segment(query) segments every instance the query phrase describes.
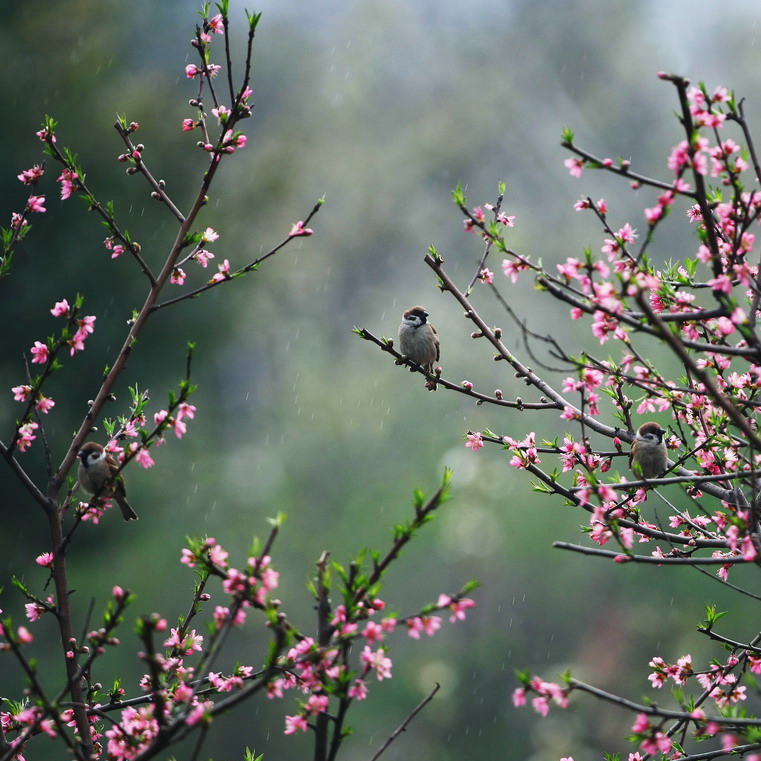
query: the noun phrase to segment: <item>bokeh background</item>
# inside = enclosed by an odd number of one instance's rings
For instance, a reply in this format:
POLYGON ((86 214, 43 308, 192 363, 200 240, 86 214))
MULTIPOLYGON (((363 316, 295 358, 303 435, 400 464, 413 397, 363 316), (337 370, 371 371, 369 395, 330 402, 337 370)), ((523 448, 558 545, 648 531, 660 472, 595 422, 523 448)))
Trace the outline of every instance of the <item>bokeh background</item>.
MULTIPOLYGON (((313 223, 315 237, 296 242, 248 278, 156 315, 130 361, 110 414, 127 410, 129 383, 150 389, 157 410, 182 374, 186 340, 196 340, 197 415, 186 437, 158 449, 154 471, 131 467, 126 476, 140 522, 125 526, 115 514, 81 531, 69 557, 81 620, 91 600, 100 611, 115 582, 139 594, 131 615, 157 610, 171 619, 186 612, 194 576, 177 562, 187 534, 214 535, 240 563, 254 536, 268 533, 266 518, 284 510, 289 517, 273 552, 286 611, 305 631, 315 627, 306 583, 322 550, 344 564, 362 547, 387 548, 393 525, 410 517, 412 489, 434 490, 446 464, 455 470, 453 498, 388 576, 385 598, 401 616, 476 577, 478 609, 468 619, 419 644, 400 633, 392 642, 395 679, 372 686, 370 699, 353 710, 343 759, 366 759, 438 680, 443 690, 384 757, 548 759, 623 750, 631 716, 582 696, 544 720, 511 704, 516 667, 554 678, 563 670, 636 700, 649 691, 647 660, 712 653, 694 629, 707 601, 738 610, 743 601, 698 572, 607 564, 552 549, 552 540, 578 541, 585 515, 531 491, 528 481, 495 446, 473 454, 464 447, 464 432, 487 428, 519 438, 532 429, 549 438, 564 431, 556 418, 478 408, 463 395, 425 392, 421 382, 350 332, 354 325, 394 337, 404 307, 422 302, 441 332, 444 376, 533 398, 471 333, 456 304, 438 291, 422 256, 434 244, 459 284, 469 281, 482 250, 477 238, 466 234, 449 192, 460 181, 473 204, 494 200, 498 179, 507 181, 506 212, 517 215, 510 246, 552 265, 601 244, 603 235, 592 218, 571 209, 582 193, 608 199, 614 228, 628 221, 642 231, 655 194, 592 172, 575 181, 562 165, 561 128, 574 128, 578 142, 601 156, 630 158, 636 170, 668 178, 664 160, 681 135, 673 88, 654 76, 663 69, 747 94, 747 114, 758 125, 759 7, 753 2, 504 0, 390 2, 261 0, 253 79, 255 112, 246 126, 249 146, 224 166, 200 223, 222 233, 212 251, 237 267, 277 243, 323 194, 328 200, 313 223)), ((78 154, 100 199, 115 199, 119 222, 141 243, 147 260, 161 262, 175 234, 175 222, 115 160, 123 147, 112 125, 118 112, 140 123, 146 161, 183 209, 194 193, 206 159, 180 127, 196 87, 184 77, 197 6, 187 0, 116 2, 108 0, 29 1, 6 8, 0 186, 4 224, 27 196, 14 175, 42 158, 35 132, 47 112, 60 121, 59 140, 78 154)), ((103 246, 104 230, 78 200, 58 202, 53 170, 44 180, 49 208, 17 255, 13 277, 0 284, 0 312, 5 327, 0 358, 0 436, 8 439, 18 407, 7 390, 24 379, 23 353, 58 327, 47 311, 54 301, 80 293, 98 322, 85 352, 66 363, 48 390, 58 403, 45 428, 57 457, 62 455, 146 288, 127 257, 112 261, 103 246)), ((5 469, 0 469, 2 609, 20 619, 23 601, 8 586, 13 573, 38 589, 45 577, 32 558, 47 549, 43 517, 5 469)), ((204 750, 210 758, 240 758, 246 745, 275 759, 309 754, 309 737, 283 738, 283 714, 295 712, 291 700, 251 703, 219 721, 204 750)), ((514 287, 491 261, 501 291, 519 313, 575 351, 590 344, 586 330, 524 280, 514 287)), ((118 673, 131 694, 143 670, 133 655, 137 642, 126 626, 121 649, 104 660, 99 678, 106 686, 118 673)), ((679 207, 650 251, 657 261, 691 254, 697 248, 679 207)), ((239 660, 258 664, 265 636, 250 625, 234 642, 239 660)), ((474 298, 483 315, 511 335, 510 320, 484 288, 474 298)), ((56 684, 54 627, 41 623, 34 630, 52 654, 44 677, 56 684)), ((17 695, 18 675, 7 665, 0 667, 0 695, 17 695)), ((231 0, 235 48, 242 51, 243 7, 231 0)), ((729 617, 737 639, 758 630, 751 616, 729 617)), ((40 483, 45 473, 38 446, 22 458, 40 483)))

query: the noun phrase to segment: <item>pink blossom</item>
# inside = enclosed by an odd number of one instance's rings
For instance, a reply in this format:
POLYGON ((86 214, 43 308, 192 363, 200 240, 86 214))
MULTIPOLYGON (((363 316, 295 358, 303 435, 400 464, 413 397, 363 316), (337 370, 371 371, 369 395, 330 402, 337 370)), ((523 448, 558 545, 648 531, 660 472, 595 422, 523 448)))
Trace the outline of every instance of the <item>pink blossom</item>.
POLYGON ((186 273, 180 267, 175 267, 172 271, 170 281, 173 284, 183 285, 185 281, 186 277, 186 273))
POLYGON ((222 15, 221 13, 208 20, 207 25, 210 30, 214 33, 219 34, 224 34, 224 25, 222 15))
POLYGON ((309 698, 305 707, 307 711, 315 715, 326 712, 329 706, 329 695, 319 695, 313 694, 309 698))
POLYGON ((723 274, 715 278, 708 280, 707 283, 713 290, 725 293, 726 294, 731 294, 732 286, 732 281, 729 275, 723 274))
POLYGON ((549 713, 550 707, 548 698, 545 696, 538 696, 531 699, 533 709, 543 717, 546 717, 549 713))
POLYGON ((516 688, 512 694, 512 699, 514 707, 520 707, 525 706, 526 702, 526 688, 516 688))
POLYGON ((41 395, 35 406, 37 411, 46 414, 55 406, 55 402, 51 398, 47 397, 41 395))
POLYGON ((32 387, 28 385, 19 385, 21 386, 12 387, 11 390, 14 395, 14 400, 23 402, 28 399, 32 391, 32 387))
POLYGON ((26 209, 31 212, 42 213, 47 212, 44 206, 45 202, 45 198, 44 195, 36 196, 33 195, 28 198, 26 209))
POLYGON ((502 263, 502 269, 505 276, 510 278, 513 283, 517 282, 519 273, 530 269, 529 265, 526 261, 517 259, 504 259, 502 263))
POLYGON ((149 449, 144 446, 140 446, 135 456, 135 461, 144 468, 147 469, 154 466, 155 462, 150 453, 149 449))
POLYGON ((380 624, 376 623, 373 621, 369 621, 362 632, 362 636, 371 644, 373 644, 384 639, 384 631, 380 624))
POLYGON ((422 618, 418 617, 414 617, 407 620, 406 623, 408 634, 411 638, 420 639, 420 633, 423 629, 423 625, 422 618))
POLYGON ((193 419, 195 415, 196 407, 186 402, 182 402, 178 407, 177 414, 176 413, 177 420, 181 420, 186 417, 193 419))
POLYGON ((314 233, 313 229, 304 227, 304 221, 298 221, 293 225, 288 237, 310 236, 314 233))
POLYGON ((35 165, 29 169, 24 170, 17 177, 23 184, 32 185, 37 183, 44 173, 44 168, 40 165, 35 165))
POLYGON ((223 549, 220 545, 216 544, 209 550, 209 558, 214 564, 225 569, 228 565, 227 561, 229 556, 229 553, 223 549))
POLYGON ((34 602, 29 603, 25 604, 25 614, 28 620, 33 623, 39 620, 40 616, 46 612, 46 609, 42 606, 34 602))
POLYGON ((70 353, 72 357, 76 352, 84 350, 84 341, 88 335, 94 332, 94 328, 95 316, 87 316, 77 320, 78 329, 72 338, 67 342, 71 348, 70 353))
POLYGON ((187 565, 189 568, 194 568, 198 559, 196 555, 192 553, 188 548, 182 548, 180 562, 187 565))
POLYGON ((78 177, 77 173, 69 168, 65 168, 57 180, 61 185, 61 200, 65 200, 69 198, 73 192, 78 189, 74 186, 74 182, 78 177))
POLYGON ((367 696, 367 689, 365 683, 362 679, 357 679, 348 692, 348 696, 355 699, 359 701, 364 700, 367 696))
POLYGON ((302 731, 306 732, 308 728, 306 717, 298 713, 297 715, 285 717, 285 727, 284 734, 288 735, 293 734, 298 731, 302 731))
POLYGON ((211 721, 211 714, 210 712, 214 705, 212 701, 199 702, 199 703, 193 707, 185 720, 186 724, 190 726, 194 726, 203 723, 207 723, 211 721))
POLYGON ((220 282, 224 280, 229 279, 230 275, 230 263, 228 259, 225 259, 222 264, 218 265, 219 272, 215 274, 212 278, 210 282, 220 282))
POLYGON ((202 650, 203 642, 203 636, 197 634, 195 629, 181 637, 178 628, 171 628, 171 636, 164 641, 164 647, 175 649, 185 655, 190 655, 194 650, 198 651, 202 650))
POLYGON ((39 565, 43 567, 49 567, 53 565, 54 559, 54 554, 51 552, 47 552, 40 555, 35 558, 35 562, 39 565))
POLYGON ((390 658, 386 657, 384 648, 374 651, 366 644, 359 658, 366 664, 366 669, 375 669, 377 678, 379 681, 385 678, 391 678, 391 672, 392 662, 390 658))
POLYGON ((582 177, 583 174, 584 162, 581 158, 567 158, 564 162, 565 167, 569 169, 571 176, 578 178, 582 177))
POLYGON ((204 71, 194 64, 188 64, 185 68, 186 78, 193 78, 197 76, 202 76, 204 71))
POLYGON ((27 628, 23 626, 19 626, 17 630, 17 636, 20 643, 24 644, 28 644, 33 641, 33 637, 27 628))
POLYGON ((744 560, 750 562, 756 561, 757 556, 757 552, 753 542, 750 536, 745 536, 742 541, 741 552, 744 560))
POLYGON ((437 616, 431 616, 427 615, 425 616, 415 617, 408 619, 406 623, 408 631, 408 635, 412 638, 416 639, 420 639, 420 633, 423 632, 428 636, 433 636, 441 628, 441 618, 437 616))
POLYGON ((473 452, 477 452, 481 448, 484 446, 481 432, 475 432, 473 433, 468 433, 466 437, 467 438, 466 445, 465 443, 466 448, 471 448, 473 452))
POLYGON ((50 311, 53 316, 68 316, 70 308, 68 303, 66 299, 63 300, 57 303, 54 306, 50 311))
POLYGON ((193 257, 203 268, 207 267, 209 260, 214 259, 214 254, 209 251, 201 249, 194 254, 193 257))
POLYGON ((480 271, 478 278, 484 283, 487 284, 492 284, 494 277, 494 273, 487 268, 480 271))
POLYGON ((43 128, 35 133, 42 142, 49 142, 54 143, 58 141, 55 135, 46 128, 43 128))
POLYGON ((18 432, 18 437, 17 446, 20 452, 25 452, 31 444, 31 443, 36 437, 33 433, 39 426, 34 422, 29 422, 19 427, 18 432))
POLYGON ((455 602, 445 595, 441 595, 437 604, 442 607, 447 607, 451 610, 450 623, 453 623, 458 620, 464 621, 466 617, 465 611, 474 607, 476 603, 471 599, 467 598, 463 598, 455 602))
POLYGON ((30 350, 33 357, 31 361, 33 363, 45 364, 48 361, 49 351, 47 346, 39 341, 35 341, 34 345, 30 350))
POLYGON ((188 118, 185 118, 182 123, 182 131, 191 131, 198 126, 198 122, 188 118))

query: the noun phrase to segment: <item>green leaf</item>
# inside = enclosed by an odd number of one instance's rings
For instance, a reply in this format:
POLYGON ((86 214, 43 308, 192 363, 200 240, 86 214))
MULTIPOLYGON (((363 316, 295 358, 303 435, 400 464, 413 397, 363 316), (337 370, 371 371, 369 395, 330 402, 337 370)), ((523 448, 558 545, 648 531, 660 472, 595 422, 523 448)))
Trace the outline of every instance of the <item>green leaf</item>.
POLYGON ((466 198, 463 191, 462 187, 459 182, 456 187, 452 192, 452 198, 455 204, 459 206, 464 206, 466 202, 466 198))

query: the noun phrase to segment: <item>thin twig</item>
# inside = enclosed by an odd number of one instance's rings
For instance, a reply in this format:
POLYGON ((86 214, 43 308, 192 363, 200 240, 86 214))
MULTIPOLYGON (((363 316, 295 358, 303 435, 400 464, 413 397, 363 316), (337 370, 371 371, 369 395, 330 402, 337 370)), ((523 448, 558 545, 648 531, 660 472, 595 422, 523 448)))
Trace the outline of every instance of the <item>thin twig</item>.
POLYGON ((402 732, 406 731, 406 728, 415 717, 433 698, 440 688, 440 684, 437 682, 432 690, 405 719, 402 723, 392 734, 372 757, 369 761, 376 761, 385 751, 390 745, 402 732))

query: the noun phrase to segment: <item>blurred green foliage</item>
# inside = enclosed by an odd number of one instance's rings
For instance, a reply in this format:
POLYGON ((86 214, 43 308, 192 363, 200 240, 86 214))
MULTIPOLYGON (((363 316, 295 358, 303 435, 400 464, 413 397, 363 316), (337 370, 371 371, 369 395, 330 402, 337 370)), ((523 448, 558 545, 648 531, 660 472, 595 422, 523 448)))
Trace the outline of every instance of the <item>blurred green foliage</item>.
MULTIPOLYGON (((509 245, 552 264, 603 241, 592 219, 571 211, 580 194, 608 198, 612 221, 645 227, 641 209, 654 201, 594 172, 574 181, 562 166, 561 129, 572 126, 580 143, 602 156, 630 157, 638 171, 666 176, 665 157, 681 136, 673 115, 674 95, 654 74, 664 68, 753 96, 760 51, 753 31, 761 11, 749 1, 724 6, 720 21, 703 18, 690 3, 531 2, 323 2, 265 1, 255 52, 253 117, 246 126, 250 144, 225 165, 201 221, 222 233, 212 251, 240 266, 278 242, 324 193, 328 201, 314 221, 315 237, 297 242, 244 280, 157 314, 130 362, 109 414, 126 412, 131 382, 151 389, 156 410, 182 375, 186 340, 196 340, 197 416, 185 438, 157 449, 155 470, 128 469, 130 497, 142 520, 126 526, 113 515, 81 532, 69 558, 80 611, 104 605, 114 582, 138 594, 134 614, 157 610, 171 619, 187 609, 193 576, 177 562, 186 534, 209 533, 241 561, 253 535, 267 533, 265 518, 283 510, 290 516, 273 551, 286 611, 307 631, 315 621, 304 583, 323 549, 344 563, 362 546, 386 547, 394 524, 410 515, 413 488, 434 489, 445 464, 455 467, 453 499, 391 573, 384 598, 403 616, 476 576, 478 608, 468 619, 419 644, 399 634, 392 644, 395 679, 372 686, 370 699, 355 708, 345 759, 366 759, 438 680, 443 690, 384 758, 531 758, 588 757, 623 747, 629 717, 581 698, 544 721, 510 704, 514 668, 529 668, 549 678, 570 667, 581 678, 637 699, 648 691, 646 662, 657 653, 668 659, 707 648, 693 629, 707 601, 736 606, 739 601, 693 571, 609 565, 551 550, 552 539, 574 540, 586 516, 530 492, 528 482, 494 446, 475 454, 464 448, 463 433, 487 428, 519 438, 532 429, 549 438, 563 432, 559 420, 527 413, 497 415, 456 394, 425 392, 421 382, 350 332, 354 324, 393 338, 404 307, 423 302, 441 332, 444 376, 510 395, 525 393, 470 332, 453 302, 438 292, 422 259, 429 244, 437 246, 451 275, 467 281, 482 252, 477 238, 466 235, 448 192, 461 181, 471 202, 492 201, 499 179, 507 181, 506 211, 518 217, 509 245)), ((115 200, 118 221, 141 243, 147 261, 161 262, 177 230, 173 220, 115 160, 123 147, 112 125, 118 112, 140 123, 145 160, 182 209, 193 195, 206 158, 180 128, 195 87, 183 77, 196 6, 187 0, 118 2, 29 0, 5 9, 4 119, 0 155, 3 223, 26 199, 16 174, 42 158, 35 132, 47 112, 59 120, 59 140, 77 153, 100 200, 115 200)), ((17 255, 13 276, 0 284, 0 312, 5 327, 0 358, 0 435, 7 437, 17 411, 7 389, 24 380, 23 353, 54 330, 48 307, 81 291, 97 323, 86 352, 68 360, 48 390, 58 403, 45 428, 59 459, 125 332, 126 321, 147 289, 130 259, 111 260, 103 245, 104 231, 78 200, 57 201, 52 166, 45 182, 49 208, 17 255)), ((282 738, 282 715, 292 711, 290 700, 247 705, 219 722, 204 751, 215 758, 240 758, 248 745, 272 759, 306 754, 310 738, 282 738)), ((34 585, 44 577, 31 559, 46 548, 43 518, 4 468, 0 476, 3 524, 0 583, 15 572, 34 585)), ((514 287, 498 273, 500 290, 539 332, 549 332, 576 353, 592 340, 525 280, 514 287)), ((650 252, 665 259, 693 254, 695 245, 679 208, 650 252)), ((106 661, 131 693, 142 669, 128 654, 136 643, 125 628, 123 648, 106 661)), ((250 626, 234 638, 230 652, 256 663, 265 637, 250 626)), ((474 298, 482 313, 514 337, 506 317, 485 291, 474 298)), ((242 49, 243 7, 233 0, 234 43, 242 49)), ((44 478, 38 447, 23 458, 36 478, 44 478)), ((0 605, 20 619, 22 602, 6 590, 0 605)), ((758 102, 748 102, 748 114, 758 124, 758 102)), ((13 694, 4 668, 0 694, 13 694)))

